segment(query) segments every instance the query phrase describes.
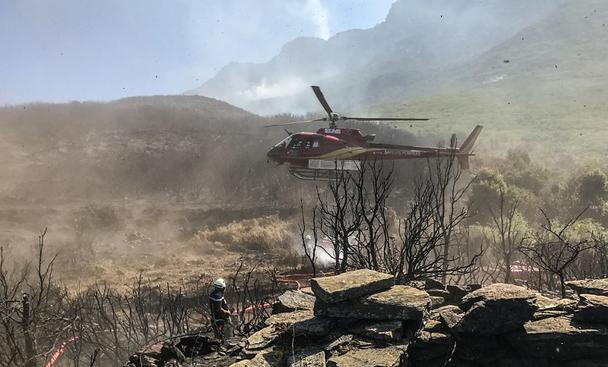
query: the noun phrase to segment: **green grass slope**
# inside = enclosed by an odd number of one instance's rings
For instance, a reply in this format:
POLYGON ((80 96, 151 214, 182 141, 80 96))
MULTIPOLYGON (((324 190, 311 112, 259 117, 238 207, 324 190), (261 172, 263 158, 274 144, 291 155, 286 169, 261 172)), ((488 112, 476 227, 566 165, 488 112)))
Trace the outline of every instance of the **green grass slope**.
POLYGON ((475 124, 483 124, 486 128, 480 140, 477 151, 486 156, 502 156, 510 148, 527 149, 534 156, 553 166, 564 168, 574 162, 581 163, 600 160, 608 153, 608 33, 608 3, 604 1, 591 0, 571 2, 537 24, 524 30, 508 41, 487 52, 475 61, 436 77, 448 81, 440 90, 432 95, 420 97, 411 100, 386 104, 373 108, 374 112, 432 117, 432 122, 413 128, 420 135, 435 134, 445 135, 451 132, 468 132, 475 124))

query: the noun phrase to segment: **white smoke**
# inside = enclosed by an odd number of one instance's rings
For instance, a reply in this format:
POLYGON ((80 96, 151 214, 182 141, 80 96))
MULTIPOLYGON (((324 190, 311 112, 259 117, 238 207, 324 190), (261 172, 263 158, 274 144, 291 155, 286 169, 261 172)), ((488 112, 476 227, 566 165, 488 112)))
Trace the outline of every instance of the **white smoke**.
POLYGON ((306 88, 306 84, 302 78, 295 76, 291 77, 286 77, 275 83, 270 83, 264 80, 260 83, 245 90, 241 93, 248 101, 256 101, 271 98, 275 98, 291 96, 301 91, 306 88))
POLYGON ((325 40, 327 40, 330 36, 329 16, 329 12, 326 7, 322 4, 320 0, 306 0, 305 11, 312 20, 317 29, 317 33, 316 36, 325 40))

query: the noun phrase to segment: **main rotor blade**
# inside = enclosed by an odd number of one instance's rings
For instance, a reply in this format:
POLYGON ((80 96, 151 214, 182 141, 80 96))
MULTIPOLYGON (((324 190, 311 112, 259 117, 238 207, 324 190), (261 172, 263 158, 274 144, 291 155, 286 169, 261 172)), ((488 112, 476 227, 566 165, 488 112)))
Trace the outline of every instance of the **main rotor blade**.
POLYGON ((327 118, 319 118, 321 119, 317 119, 298 121, 291 122, 276 124, 266 125, 263 127, 276 127, 293 125, 298 124, 309 123, 323 121, 327 121, 327 118))
POLYGON ((429 119, 427 118, 381 118, 367 117, 363 118, 359 117, 349 117, 343 116, 342 119, 345 120, 366 121, 429 121, 429 119))
POLYGON ((331 115, 333 112, 331 108, 328 104, 319 86, 311 86, 312 89, 321 104, 327 113, 331 119, 331 115))

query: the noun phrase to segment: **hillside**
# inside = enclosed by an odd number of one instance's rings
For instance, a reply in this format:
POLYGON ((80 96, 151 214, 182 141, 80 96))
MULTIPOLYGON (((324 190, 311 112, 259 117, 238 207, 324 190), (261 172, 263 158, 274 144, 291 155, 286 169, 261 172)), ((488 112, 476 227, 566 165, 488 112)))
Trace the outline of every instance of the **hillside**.
MULTIPOLYGON (((220 101, 202 97, 166 96, 129 98, 107 103, 35 104, 0 109, 0 119, 2 162, 8 178, 2 182, 0 197, 30 200, 35 198, 73 199, 89 197, 94 192, 96 199, 151 196, 170 198, 183 195, 199 199, 226 195, 227 191, 246 190, 250 187, 234 187, 235 183, 248 176, 247 169, 257 168, 269 175, 273 171, 266 168, 264 153, 266 148, 281 136, 281 132, 262 131, 261 127, 265 120, 220 101), (245 156, 254 157, 245 160, 250 167, 240 165, 245 156)), ((261 184, 259 178, 250 184, 261 184)))
POLYGON ((399 0, 394 3, 385 21, 370 29, 345 31, 326 40, 311 38, 299 38, 285 45, 279 54, 267 63, 258 64, 244 63, 231 63, 200 87, 187 93, 215 97, 258 113, 299 112, 318 110, 307 89, 310 84, 320 84, 333 97, 332 102, 346 110, 361 103, 377 103, 412 95, 419 95, 425 91, 411 86, 418 81, 425 81, 427 90, 433 90, 434 76, 444 70, 474 59, 485 51, 506 40, 523 28, 537 21, 558 5, 557 1, 537 0, 533 1, 465 0, 443 0, 423 1, 399 0))
MULTIPOLYGON (((308 187, 289 175, 286 169, 267 162, 266 153, 270 147, 284 138, 286 133, 282 128, 262 128, 265 124, 293 120, 294 116, 279 116, 272 118, 262 118, 218 100, 195 96, 155 96, 129 98, 106 103, 34 104, 0 108, 0 163, 4 167, 6 175, 0 184, 0 200, 7 202, 25 202, 55 200, 89 200, 92 196, 97 200, 147 199, 196 202, 225 207, 234 203, 243 206, 247 201, 255 205, 299 200, 299 195, 294 195, 294 187, 308 187)), ((348 124, 363 129, 368 133, 375 133, 384 141, 398 143, 412 143, 416 140, 409 134, 389 127, 360 123, 348 124)), ((315 131, 320 125, 300 126, 304 130, 315 131)))
POLYGON ((446 81, 442 88, 432 95, 413 98, 397 103, 390 103, 374 108, 375 112, 397 111, 401 113, 430 115, 434 121, 415 130, 420 135, 440 130, 464 131, 478 123, 487 126, 477 150, 489 156, 502 156, 508 148, 524 148, 547 163, 566 170, 575 162, 592 162, 608 153, 605 140, 608 136, 608 106, 605 102, 608 97, 608 68, 605 61, 608 57, 608 5, 605 1, 570 2, 541 21, 524 29, 506 41, 486 52, 475 60, 442 73, 438 78, 446 81))

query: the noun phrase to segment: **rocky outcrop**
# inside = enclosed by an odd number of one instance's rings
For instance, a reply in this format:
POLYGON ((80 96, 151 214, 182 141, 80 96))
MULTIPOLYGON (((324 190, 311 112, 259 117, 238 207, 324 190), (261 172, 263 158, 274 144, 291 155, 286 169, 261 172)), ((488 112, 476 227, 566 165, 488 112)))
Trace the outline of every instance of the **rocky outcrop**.
MULTIPOLYGON (((264 323, 268 326, 249 337, 246 350, 250 353, 261 352, 271 347, 285 349, 287 357, 282 366, 401 366, 405 364, 408 345, 430 310, 430 297, 425 291, 403 285, 394 285, 392 276, 367 270, 350 272, 335 276, 315 279, 311 281, 313 291, 315 295, 314 310, 303 309, 273 314, 264 323)), ((308 304, 305 293, 291 291, 280 297, 281 309, 291 308, 296 309, 308 304)), ((254 361, 249 353, 248 360, 254 361)))
MULTIPOLYGON (((221 346, 215 338, 191 335, 152 345, 132 357, 130 365, 134 367, 194 366, 281 367, 368 366, 417 367, 496 367, 519 366, 542 367, 608 366, 608 296, 582 293, 575 299, 560 299, 544 296, 523 287, 507 284, 495 284, 477 289, 466 287, 443 287, 434 282, 432 292, 441 292, 452 301, 461 298, 459 305, 445 305, 431 310, 429 293, 421 289, 405 285, 378 285, 386 276, 366 271, 348 273, 313 281, 331 303, 314 297, 314 309, 300 309, 302 305, 310 305, 309 293, 295 291, 286 292, 279 302, 293 311, 275 313, 266 319, 264 327, 240 342, 221 346)), ((595 286, 595 290, 600 282, 584 282, 595 286)))

